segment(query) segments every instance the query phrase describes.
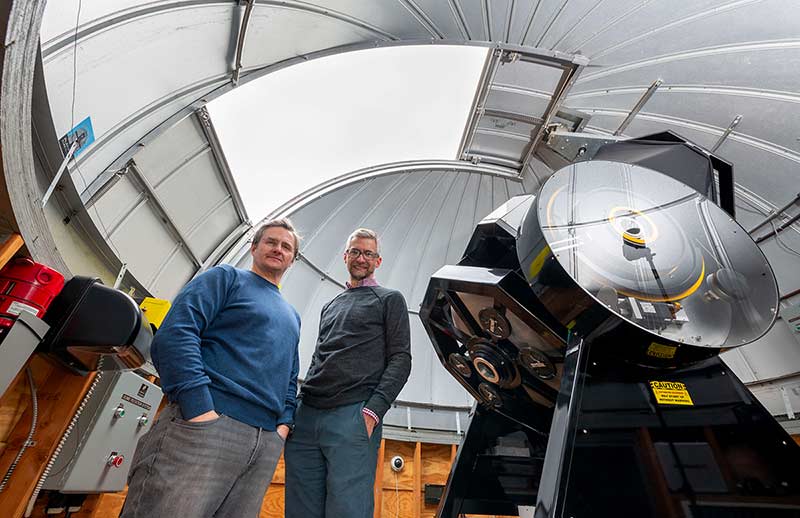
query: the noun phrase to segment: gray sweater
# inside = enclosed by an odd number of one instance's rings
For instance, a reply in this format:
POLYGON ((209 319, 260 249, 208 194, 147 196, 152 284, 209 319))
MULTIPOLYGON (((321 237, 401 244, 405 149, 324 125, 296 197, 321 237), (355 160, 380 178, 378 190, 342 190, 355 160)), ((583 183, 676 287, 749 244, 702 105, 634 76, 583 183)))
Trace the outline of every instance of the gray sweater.
POLYGON ((364 286, 345 290, 322 308, 318 341, 301 393, 303 403, 318 408, 330 408, 364 401, 366 407, 382 418, 407 381, 411 367, 409 319, 405 300, 401 292, 378 286, 364 286))

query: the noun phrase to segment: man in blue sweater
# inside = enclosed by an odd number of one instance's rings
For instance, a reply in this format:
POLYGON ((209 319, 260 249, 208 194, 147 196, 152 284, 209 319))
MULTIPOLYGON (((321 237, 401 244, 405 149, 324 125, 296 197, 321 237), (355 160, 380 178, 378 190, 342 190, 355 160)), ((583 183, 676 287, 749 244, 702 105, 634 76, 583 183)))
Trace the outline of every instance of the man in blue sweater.
POLYGON ((287 218, 267 222, 256 232, 251 247, 253 263, 250 272, 223 265, 210 269, 187 284, 178 296, 152 343, 151 354, 169 402, 150 431, 140 439, 131 467, 128 493, 121 518, 175 518, 181 516, 196 518, 257 517, 293 420, 296 403, 300 319, 295 309, 284 300, 279 291, 280 279, 297 257, 299 237, 287 218))

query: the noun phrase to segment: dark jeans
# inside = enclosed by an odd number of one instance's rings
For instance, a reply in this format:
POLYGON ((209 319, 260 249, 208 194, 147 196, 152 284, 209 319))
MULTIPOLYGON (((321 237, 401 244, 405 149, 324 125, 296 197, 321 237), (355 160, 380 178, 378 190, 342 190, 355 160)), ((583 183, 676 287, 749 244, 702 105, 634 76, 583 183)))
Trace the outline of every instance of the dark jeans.
POLYGON ((128 494, 120 517, 125 518, 164 518, 257 517, 267 488, 270 483, 283 447, 283 441, 277 433, 250 426, 225 416, 209 422, 191 423, 182 419, 178 405, 170 404, 163 411, 151 430, 140 439, 131 467, 128 494))
POLYGON ((295 416, 295 429, 287 442, 285 451, 286 473, 285 500, 285 518, 373 518, 374 483, 378 451, 381 439, 381 425, 376 426, 371 437, 368 437, 362 413, 363 402, 325 410, 311 407, 300 403, 295 416))

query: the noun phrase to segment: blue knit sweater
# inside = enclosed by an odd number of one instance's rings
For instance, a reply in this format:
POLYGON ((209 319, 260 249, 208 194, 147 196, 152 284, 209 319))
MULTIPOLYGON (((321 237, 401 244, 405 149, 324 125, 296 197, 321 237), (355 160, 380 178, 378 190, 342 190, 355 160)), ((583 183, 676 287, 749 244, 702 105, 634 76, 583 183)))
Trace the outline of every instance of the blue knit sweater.
POLYGON ((278 287, 253 272, 223 265, 212 268, 188 283, 176 298, 167 316, 156 334, 151 347, 152 358, 160 376, 162 387, 170 400, 179 404, 184 419, 190 419, 212 409, 247 424, 274 431, 277 425, 292 423, 296 403, 300 318, 297 312, 281 295, 278 287))

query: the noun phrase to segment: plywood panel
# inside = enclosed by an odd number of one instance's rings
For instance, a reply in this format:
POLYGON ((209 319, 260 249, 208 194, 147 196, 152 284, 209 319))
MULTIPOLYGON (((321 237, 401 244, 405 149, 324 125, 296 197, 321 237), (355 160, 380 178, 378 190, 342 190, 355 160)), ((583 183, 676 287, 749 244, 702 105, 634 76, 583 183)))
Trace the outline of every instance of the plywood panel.
POLYGON ((259 518, 272 518, 284 516, 285 494, 285 463, 283 454, 281 454, 273 478, 272 482, 265 494, 259 518))
POLYGON ((421 518, 432 518, 435 514, 439 504, 425 504, 424 499, 424 488, 425 484, 433 484, 444 485, 446 484, 452 462, 451 457, 451 445, 423 444, 422 447, 422 507, 421 518))
POLYGON ((421 482, 422 476, 422 466, 421 447, 421 443, 417 442, 415 446, 414 459, 414 505, 413 514, 414 518, 420 518, 420 513, 422 506, 421 482))
POLYGON ((269 518, 284 517, 284 486, 281 484, 272 484, 268 489, 263 502, 259 518, 269 518))
POLYGON ((19 233, 14 233, 7 237, 0 247, 0 269, 5 266, 8 261, 15 255, 24 244, 23 239, 19 233))
MULTIPOLYGON (((39 428, 35 445, 31 446, 22 457, 8 486, 0 495, 0 509, 4 516, 16 517, 21 515, 47 462, 79 404, 94 377, 91 373, 88 377, 76 376, 60 368, 53 370, 41 387, 39 406, 39 428)), ((25 425, 31 418, 31 412, 29 408, 7 438, 8 445, 0 456, 0 472, 5 473, 27 438, 29 428, 25 425)))
POLYGON ((285 463, 283 454, 281 454, 272 480, 272 484, 285 484, 285 463))
POLYGON ((105 495, 102 495, 98 504, 98 509, 100 512, 96 513, 93 518, 118 518, 121 511, 127 495, 127 491, 123 493, 117 493, 105 495))
MULTIPOLYGON (((30 388, 28 378, 23 368, 4 394, 0 398, 0 454, 5 447, 8 437, 31 404, 30 388)), ((26 364, 32 368, 35 385, 41 388, 55 367, 52 363, 38 355, 34 355, 26 364)))
POLYGON ((422 484, 437 484, 444 485, 447 480, 452 462, 451 459, 451 448, 449 445, 429 444, 422 444, 422 484))
POLYGON ((413 460, 414 456, 415 443, 411 443, 391 440, 387 440, 384 454, 383 473, 383 486, 384 490, 389 489, 394 490, 396 486, 400 489, 411 490, 414 488, 414 474, 416 467, 413 460), (398 473, 393 471, 390 466, 391 460, 396 455, 401 455, 406 463, 402 471, 398 473))
POLYGON ((382 518, 410 518, 414 516, 414 495, 412 490, 400 490, 396 491, 384 491, 382 510, 382 518))

